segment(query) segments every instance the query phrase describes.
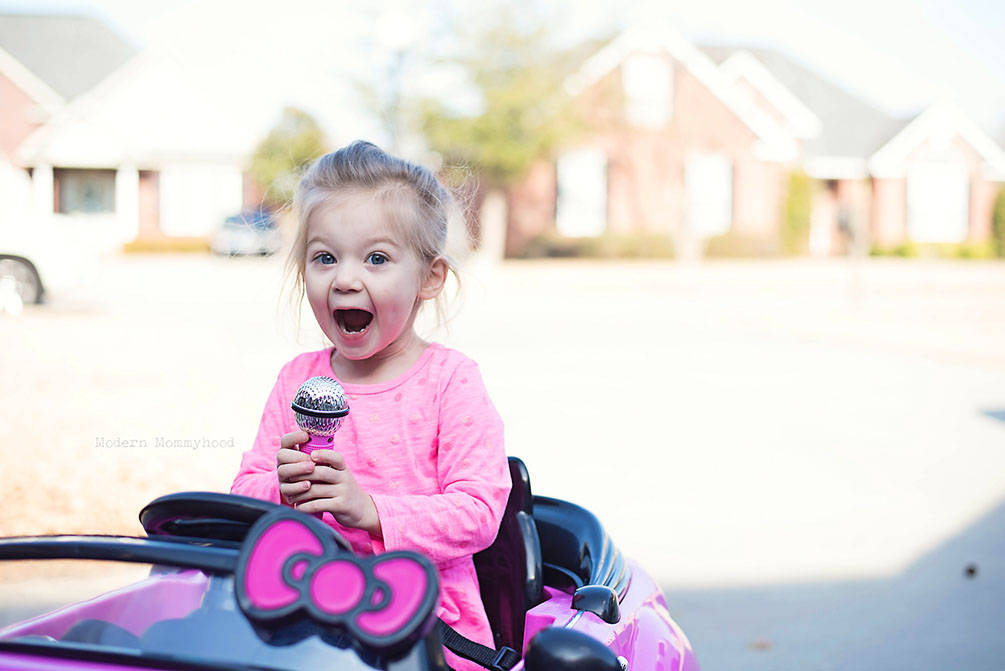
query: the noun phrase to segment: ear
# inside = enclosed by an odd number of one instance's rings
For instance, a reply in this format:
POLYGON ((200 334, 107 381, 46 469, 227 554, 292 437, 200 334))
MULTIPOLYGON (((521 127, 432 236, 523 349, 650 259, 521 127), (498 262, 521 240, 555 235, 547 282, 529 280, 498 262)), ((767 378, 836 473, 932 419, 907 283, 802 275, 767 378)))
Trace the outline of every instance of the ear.
POLYGON ((436 257, 430 264, 424 280, 419 292, 419 298, 425 300, 436 298, 441 292, 445 284, 449 268, 445 259, 441 257, 436 257))

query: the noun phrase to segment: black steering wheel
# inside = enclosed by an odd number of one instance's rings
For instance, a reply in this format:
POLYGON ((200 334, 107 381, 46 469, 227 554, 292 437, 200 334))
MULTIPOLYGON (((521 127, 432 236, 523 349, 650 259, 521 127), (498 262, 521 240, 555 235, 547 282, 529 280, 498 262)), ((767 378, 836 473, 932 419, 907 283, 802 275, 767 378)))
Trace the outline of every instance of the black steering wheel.
MULTIPOLYGON (((165 536, 194 541, 215 541, 219 544, 232 545, 242 542, 253 524, 263 515, 276 509, 279 504, 244 496, 214 492, 181 492, 162 496, 152 501, 140 511, 139 519, 148 536, 165 536)), ((338 546, 351 551, 348 542, 332 528, 338 546)))

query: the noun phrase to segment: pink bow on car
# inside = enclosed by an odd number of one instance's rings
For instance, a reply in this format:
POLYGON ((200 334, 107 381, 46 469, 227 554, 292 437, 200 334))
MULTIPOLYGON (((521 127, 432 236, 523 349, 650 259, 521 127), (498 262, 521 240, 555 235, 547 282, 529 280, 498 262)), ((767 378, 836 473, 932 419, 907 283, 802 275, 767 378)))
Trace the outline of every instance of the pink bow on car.
POLYGON ((372 557, 361 557, 348 553, 336 545, 331 529, 318 520, 286 508, 280 508, 260 518, 251 528, 242 548, 235 574, 235 592, 242 611, 250 618, 262 623, 285 621, 296 613, 305 613, 320 623, 342 628, 367 648, 390 651, 412 643, 431 630, 438 598, 438 581, 435 568, 429 560, 413 552, 395 551, 372 557))

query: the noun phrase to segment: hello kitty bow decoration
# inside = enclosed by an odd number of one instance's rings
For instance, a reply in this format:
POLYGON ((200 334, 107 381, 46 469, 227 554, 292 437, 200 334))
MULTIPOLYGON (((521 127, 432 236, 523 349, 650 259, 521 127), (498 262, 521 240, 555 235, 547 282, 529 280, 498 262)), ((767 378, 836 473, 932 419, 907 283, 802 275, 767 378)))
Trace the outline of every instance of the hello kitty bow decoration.
POLYGON ((438 598, 438 581, 435 568, 429 560, 413 552, 397 551, 370 557, 361 557, 349 553, 337 546, 330 528, 310 516, 285 508, 280 508, 261 517, 251 528, 242 548, 235 577, 235 591, 240 608, 251 619, 263 623, 284 621, 298 611, 307 614, 317 622, 343 629, 365 647, 381 651, 392 651, 412 644, 431 630, 438 598))

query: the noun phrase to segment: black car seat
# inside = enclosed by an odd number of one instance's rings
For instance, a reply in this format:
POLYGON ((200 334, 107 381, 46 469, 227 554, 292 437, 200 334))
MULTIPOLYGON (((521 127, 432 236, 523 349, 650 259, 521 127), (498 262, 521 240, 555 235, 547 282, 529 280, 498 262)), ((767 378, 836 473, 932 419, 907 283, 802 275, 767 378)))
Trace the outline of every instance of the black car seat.
POLYGON ((533 515, 533 500, 527 466, 518 458, 509 456, 509 467, 512 483, 512 488, 496 539, 491 546, 473 556, 480 587, 481 595, 498 648, 504 645, 520 652, 523 648, 525 613, 543 600, 542 556, 541 548, 533 515))

